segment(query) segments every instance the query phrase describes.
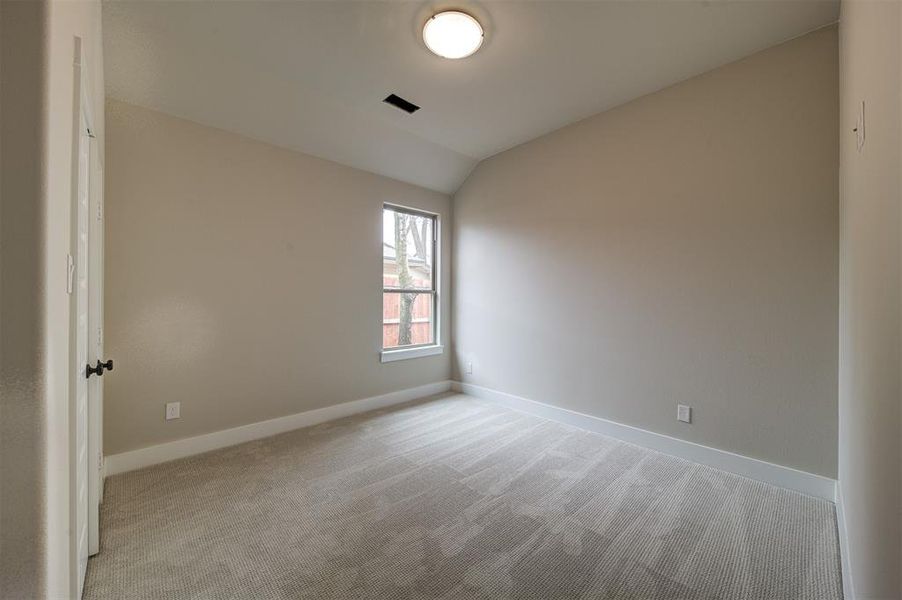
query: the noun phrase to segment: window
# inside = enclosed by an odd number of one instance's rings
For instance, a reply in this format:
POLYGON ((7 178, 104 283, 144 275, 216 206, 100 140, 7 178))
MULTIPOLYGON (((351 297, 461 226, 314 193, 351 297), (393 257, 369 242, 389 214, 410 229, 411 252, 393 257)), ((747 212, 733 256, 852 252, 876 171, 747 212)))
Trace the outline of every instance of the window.
POLYGON ((437 216, 420 211, 387 205, 383 209, 383 274, 382 361, 387 361, 439 353, 437 318, 438 299, 436 262, 437 254, 437 216))

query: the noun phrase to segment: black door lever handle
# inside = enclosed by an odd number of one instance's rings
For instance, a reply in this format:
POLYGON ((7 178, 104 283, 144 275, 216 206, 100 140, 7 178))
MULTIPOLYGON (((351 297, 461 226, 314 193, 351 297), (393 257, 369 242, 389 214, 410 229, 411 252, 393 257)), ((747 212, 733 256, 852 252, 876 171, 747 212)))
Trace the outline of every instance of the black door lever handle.
POLYGON ((95 375, 102 376, 104 369, 109 370, 113 370, 113 361, 114 360, 110 359, 103 363, 98 359, 96 366, 86 365, 86 378, 90 378, 91 375, 95 375))
POLYGON ((92 367, 90 364, 86 366, 86 378, 90 378, 94 374, 101 376, 103 372, 104 365, 98 360, 96 367, 92 367))

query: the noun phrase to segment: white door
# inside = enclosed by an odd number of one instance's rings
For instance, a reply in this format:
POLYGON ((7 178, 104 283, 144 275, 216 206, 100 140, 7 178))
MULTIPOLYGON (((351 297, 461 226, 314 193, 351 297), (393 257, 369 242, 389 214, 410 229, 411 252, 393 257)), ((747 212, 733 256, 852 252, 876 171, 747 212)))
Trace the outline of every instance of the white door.
POLYGON ((72 376, 70 419, 70 571, 73 594, 80 598, 83 591, 89 555, 99 551, 99 504, 102 492, 102 455, 101 451, 102 395, 101 373, 113 367, 111 361, 106 361, 106 368, 99 368, 103 354, 102 322, 103 270, 103 209, 102 190, 103 176, 99 150, 92 134, 90 90, 83 64, 80 39, 76 37, 76 51, 74 65, 77 91, 73 117, 79 124, 75 139, 76 177, 72 210, 72 237, 74 244, 69 263, 69 291, 72 296, 71 346, 72 376))
POLYGON ((89 344, 88 332, 89 233, 90 171, 90 140, 86 110, 84 105, 80 115, 78 154, 78 181, 76 211, 76 249, 74 287, 76 312, 75 349, 75 393, 74 422, 75 494, 74 537, 78 574, 78 597, 82 594, 88 559, 88 451, 88 383, 86 372, 89 344))
MULTIPOLYGON (((88 324, 89 345, 88 362, 95 365, 99 361, 104 362, 103 333, 103 227, 103 172, 97 140, 92 137, 90 144, 90 172, 89 181, 90 203, 89 220, 88 299, 89 313, 88 324)), ((103 471, 102 435, 103 393, 104 377, 92 376, 88 381, 88 549, 90 556, 99 552, 99 508, 103 495, 103 471)))

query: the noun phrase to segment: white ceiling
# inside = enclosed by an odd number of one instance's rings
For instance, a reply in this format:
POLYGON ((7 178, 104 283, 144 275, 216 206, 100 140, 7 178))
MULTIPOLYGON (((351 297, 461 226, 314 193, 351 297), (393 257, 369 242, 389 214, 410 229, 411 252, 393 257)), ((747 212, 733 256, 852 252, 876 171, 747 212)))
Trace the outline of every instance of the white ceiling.
POLYGON ((578 120, 837 20, 839 0, 648 0, 458 2, 454 4, 398 1, 200 1, 107 1, 103 8, 107 93, 111 97, 447 193, 454 192, 479 160, 578 120), (473 57, 457 61, 441 59, 429 53, 421 41, 421 27, 434 8, 462 8, 478 17, 486 29, 486 43, 473 57), (381 102, 392 91, 423 108, 411 116, 381 102))

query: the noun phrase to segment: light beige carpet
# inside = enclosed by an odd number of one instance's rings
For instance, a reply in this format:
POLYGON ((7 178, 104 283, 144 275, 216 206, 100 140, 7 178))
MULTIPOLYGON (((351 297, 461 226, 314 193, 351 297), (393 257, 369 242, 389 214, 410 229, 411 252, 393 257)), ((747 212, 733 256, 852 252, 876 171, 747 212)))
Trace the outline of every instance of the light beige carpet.
POLYGON ((344 599, 482 598, 741 599, 828 600, 842 598, 834 509, 830 503, 650 451, 606 437, 511 411, 460 394, 362 415, 110 478, 102 510, 101 553, 89 562, 85 599, 287 598, 344 599))

